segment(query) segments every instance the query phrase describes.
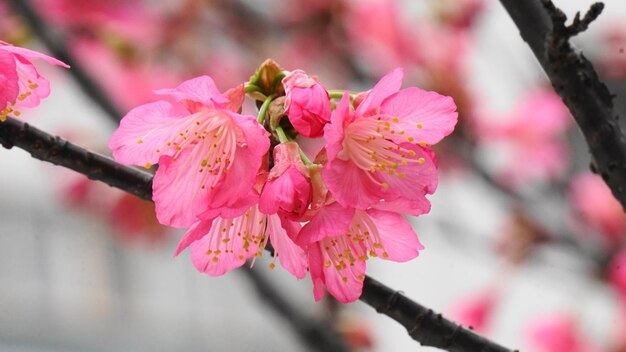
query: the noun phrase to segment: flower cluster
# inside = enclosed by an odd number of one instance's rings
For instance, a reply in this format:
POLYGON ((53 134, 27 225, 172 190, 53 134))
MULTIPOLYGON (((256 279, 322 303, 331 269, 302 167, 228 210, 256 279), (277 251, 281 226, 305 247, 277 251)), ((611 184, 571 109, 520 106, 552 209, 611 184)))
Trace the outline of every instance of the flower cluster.
POLYGON ((24 107, 30 108, 38 106, 41 100, 50 94, 50 88, 48 80, 40 74, 30 60, 35 59, 41 59, 51 64, 68 68, 69 66, 54 58, 29 49, 14 46, 0 40, 0 76, 3 82, 0 88, 0 122, 5 120, 8 113, 18 116, 22 113, 16 109, 24 107))
POLYGON ((159 165, 154 178, 153 191, 158 221, 171 226, 189 228, 179 243, 176 254, 190 247, 192 261, 198 270, 213 276, 221 275, 256 256, 271 242, 274 256, 286 270, 298 278, 303 278, 308 270, 313 281, 315 300, 321 299, 326 289, 341 302, 352 302, 360 297, 368 258, 375 257, 401 262, 415 258, 423 248, 415 232, 402 214, 421 215, 431 210, 427 196, 437 188, 437 163, 431 146, 452 132, 457 120, 456 106, 451 98, 413 87, 400 90, 403 73, 399 68, 386 75, 369 91, 356 94, 345 92, 328 92, 317 79, 300 70, 285 72, 268 60, 248 83, 220 93, 211 77, 203 76, 189 80, 175 88, 155 91, 166 99, 137 107, 125 116, 109 143, 115 159, 122 163, 147 166, 159 165), (316 155, 305 155, 299 135, 314 138, 323 136, 324 146, 316 155), (253 98, 263 102, 256 118, 241 112, 246 92, 253 98), (270 137, 279 143, 270 151, 270 137))

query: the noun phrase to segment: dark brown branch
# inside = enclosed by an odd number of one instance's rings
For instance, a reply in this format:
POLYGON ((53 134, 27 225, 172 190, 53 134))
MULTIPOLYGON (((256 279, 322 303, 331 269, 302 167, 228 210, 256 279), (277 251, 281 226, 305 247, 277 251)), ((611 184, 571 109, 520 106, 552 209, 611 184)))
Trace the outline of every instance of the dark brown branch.
POLYGON ((91 78, 81 65, 76 61, 70 53, 64 42, 61 38, 57 38, 54 31, 48 27, 41 17, 37 13, 30 4, 29 0, 10 0, 10 4, 17 14, 21 15, 36 35, 52 53, 56 58, 71 66, 69 72, 73 77, 88 97, 95 103, 115 122, 119 122, 123 116, 120 112, 103 91, 91 78))
POLYGON ((399 291, 395 291, 372 278, 366 276, 362 295, 360 300, 371 306, 380 313, 388 316, 406 328, 410 336, 424 346, 430 346, 453 352, 510 352, 512 351, 495 343, 445 318, 431 310, 409 299, 399 291))
MULTIPOLYGON (((16 146, 27 151, 35 158, 72 169, 87 176, 91 179, 100 181, 133 194, 147 200, 151 200, 152 175, 146 172, 119 164, 110 158, 89 151, 60 138, 46 133, 9 116, 4 123, 0 123, 0 144, 6 148, 16 146)), ((411 337, 422 344, 454 352, 511 352, 511 351, 452 322, 413 301, 396 291, 371 278, 366 276, 362 295, 360 300, 373 307, 379 312, 388 316, 407 328, 411 337)))
POLYGON ((584 135, 592 157, 592 170, 602 176, 614 195, 626 210, 626 138, 618 123, 619 117, 613 107, 613 96, 605 85, 599 78, 591 63, 570 45, 569 39, 587 28, 590 22, 598 17, 604 6, 600 3, 595 3, 581 21, 579 14, 570 26, 565 25, 566 16, 548 0, 500 0, 503 5, 519 29, 522 37, 528 44, 551 81, 553 86, 569 109, 584 135))
POLYGON ((32 157, 71 169, 85 175, 90 179, 100 181, 147 200, 151 200, 152 194, 152 175, 144 171, 119 164, 110 158, 90 151, 67 141, 57 136, 51 135, 9 116, 5 122, 0 123, 0 144, 5 148, 9 149, 15 146, 25 150, 30 153, 32 157))

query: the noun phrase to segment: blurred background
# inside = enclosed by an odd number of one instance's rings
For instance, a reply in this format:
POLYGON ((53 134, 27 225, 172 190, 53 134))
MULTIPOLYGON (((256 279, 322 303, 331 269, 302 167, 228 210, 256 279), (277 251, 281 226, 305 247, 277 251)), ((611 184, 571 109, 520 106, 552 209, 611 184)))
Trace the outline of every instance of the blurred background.
MULTIPOLYGON (((107 155, 107 141, 121 116, 132 107, 154 100, 153 89, 175 86, 182 81, 205 73, 213 77, 221 91, 246 81, 266 58, 272 58, 287 70, 300 68, 317 77, 329 89, 366 90, 391 68, 405 67, 405 86, 416 86, 453 96, 460 112, 457 130, 436 148, 440 169, 440 184, 430 214, 410 219, 426 248, 416 260, 402 264, 371 260, 368 265, 369 274, 420 303, 468 326, 508 347, 537 352, 626 352, 626 217, 600 178, 589 172, 590 158, 583 138, 502 6, 495 0, 292 0, 29 0, 39 25, 57 42, 63 45, 115 109, 102 109, 68 71, 41 65, 40 70, 51 81, 52 93, 39 108, 22 113, 21 120, 107 155)), ((185 254, 172 258, 181 231, 161 227, 154 218, 152 205, 66 170, 31 159, 23 150, 0 150, 0 351, 312 351, 256 291, 248 276, 238 270, 216 279, 197 273, 185 254)), ((417 345, 400 325, 359 302, 341 306, 330 299, 314 304, 309 279, 297 281, 281 270, 270 270, 264 258, 252 268, 272 282, 303 315, 329 323, 355 351, 434 351, 417 345)), ((607 0, 605 11, 589 30, 574 39, 615 94, 621 116, 626 116, 626 5, 619 0, 607 0)), ((31 25, 7 0, 0 0, 0 40, 50 53, 31 25)), ((577 10, 585 11, 592 1, 554 1, 571 19, 577 10)))

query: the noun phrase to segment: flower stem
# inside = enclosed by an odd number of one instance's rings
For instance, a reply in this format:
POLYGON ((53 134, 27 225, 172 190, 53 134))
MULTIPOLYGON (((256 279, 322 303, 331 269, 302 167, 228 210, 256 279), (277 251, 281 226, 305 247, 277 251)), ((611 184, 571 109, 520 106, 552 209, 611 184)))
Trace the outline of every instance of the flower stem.
POLYGON ((263 125, 265 120, 265 116, 267 113, 270 104, 273 100, 274 99, 274 95, 272 94, 266 98, 259 110, 259 112, 257 117, 257 121, 262 125, 263 125))
POLYGON ((350 100, 353 100, 355 96, 356 95, 352 93, 347 91, 339 90, 329 90, 328 93, 331 99, 342 99, 345 93, 349 93, 350 97, 350 100))
POLYGON ((291 139, 287 136, 282 127, 282 126, 278 125, 275 129, 277 135, 280 142, 283 143, 289 142, 291 139))
POLYGON ((246 93, 259 92, 261 92, 261 88, 255 85, 248 82, 248 83, 245 84, 245 88, 244 88, 246 93))

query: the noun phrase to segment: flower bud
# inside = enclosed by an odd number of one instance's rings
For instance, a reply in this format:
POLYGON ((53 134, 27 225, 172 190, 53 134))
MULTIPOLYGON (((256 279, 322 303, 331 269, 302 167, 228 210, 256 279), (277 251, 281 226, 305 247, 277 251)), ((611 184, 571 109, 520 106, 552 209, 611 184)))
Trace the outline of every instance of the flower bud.
POLYGON ((286 95, 285 102, 285 109, 290 121, 296 130, 305 137, 318 137, 322 135, 324 125, 330 121, 330 99, 327 91, 317 80, 307 75, 301 70, 294 70, 282 80, 286 95))

